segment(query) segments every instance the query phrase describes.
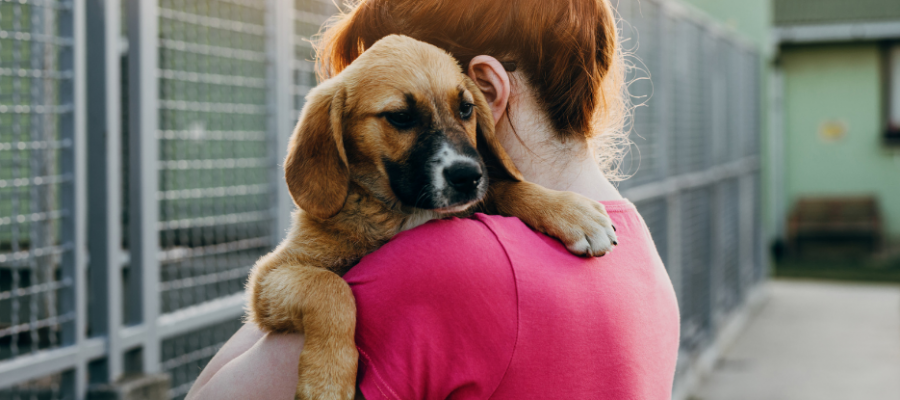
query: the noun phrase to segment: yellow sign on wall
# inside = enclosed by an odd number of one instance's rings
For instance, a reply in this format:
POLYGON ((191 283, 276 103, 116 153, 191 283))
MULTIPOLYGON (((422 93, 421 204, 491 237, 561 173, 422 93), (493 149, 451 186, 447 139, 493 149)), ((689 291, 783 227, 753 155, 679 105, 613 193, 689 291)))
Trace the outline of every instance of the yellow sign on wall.
POLYGON ((826 142, 836 142, 843 139, 847 132, 847 125, 844 121, 836 120, 828 120, 821 123, 819 127, 819 137, 826 142))

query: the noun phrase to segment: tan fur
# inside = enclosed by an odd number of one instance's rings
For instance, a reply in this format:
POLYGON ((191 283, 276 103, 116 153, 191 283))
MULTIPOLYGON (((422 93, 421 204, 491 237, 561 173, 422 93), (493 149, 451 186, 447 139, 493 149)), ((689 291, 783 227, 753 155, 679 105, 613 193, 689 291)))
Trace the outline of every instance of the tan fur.
MULTIPOLYGON (((249 297, 248 320, 269 332, 304 332, 306 341, 299 361, 298 399, 353 399, 358 355, 354 342, 356 309, 352 293, 341 276, 360 259, 401 231, 442 216, 436 212, 403 206, 392 193, 382 159, 400 162, 414 143, 414 137, 395 132, 377 115, 387 108, 403 103, 403 92, 415 94, 417 100, 431 104, 436 122, 449 135, 457 135, 479 149, 491 175, 491 186, 482 207, 483 211, 516 216, 533 227, 561 239, 567 245, 600 237, 612 240, 611 222, 600 204, 573 193, 553 191, 524 181, 494 136, 493 118, 483 96, 448 54, 433 46, 401 36, 388 36, 374 45, 342 73, 312 90, 291 140, 284 170, 290 193, 300 209, 293 213, 293 225, 287 237, 274 251, 260 259, 254 267, 247 286, 249 297), (475 105, 476 118, 463 122, 448 104, 458 100, 460 86, 475 105)), ((584 253, 600 256, 589 248, 584 253)))

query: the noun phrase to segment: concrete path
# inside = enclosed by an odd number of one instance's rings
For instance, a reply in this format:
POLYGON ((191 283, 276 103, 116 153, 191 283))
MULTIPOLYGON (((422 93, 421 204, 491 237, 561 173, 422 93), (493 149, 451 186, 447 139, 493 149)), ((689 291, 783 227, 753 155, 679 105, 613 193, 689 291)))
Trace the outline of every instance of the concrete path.
POLYGON ((805 281, 774 280, 770 282, 768 299, 709 375, 694 393, 690 400, 900 400, 900 286, 832 283, 805 281))

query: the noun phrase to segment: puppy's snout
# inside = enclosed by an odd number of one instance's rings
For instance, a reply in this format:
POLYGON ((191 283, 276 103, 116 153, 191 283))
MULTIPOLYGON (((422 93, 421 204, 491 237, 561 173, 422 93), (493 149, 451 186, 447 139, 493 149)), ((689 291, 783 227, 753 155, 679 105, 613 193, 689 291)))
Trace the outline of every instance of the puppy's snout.
POLYGON ((456 162, 444 169, 443 174, 449 185, 454 189, 460 192, 470 192, 476 189, 482 177, 482 171, 480 166, 476 164, 460 162, 456 162))

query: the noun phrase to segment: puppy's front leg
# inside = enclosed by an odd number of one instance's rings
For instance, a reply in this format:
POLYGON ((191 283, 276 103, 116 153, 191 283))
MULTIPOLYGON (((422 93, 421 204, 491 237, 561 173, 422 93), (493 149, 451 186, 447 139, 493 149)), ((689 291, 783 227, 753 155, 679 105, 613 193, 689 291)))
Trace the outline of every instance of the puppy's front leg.
POLYGON ((265 331, 284 331, 289 320, 293 326, 291 330, 304 333, 305 339, 298 366, 299 377, 295 398, 305 400, 350 400, 354 398, 358 357, 354 339, 356 319, 355 301, 348 285, 339 275, 325 269, 314 267, 283 266, 271 270, 259 278, 254 292, 254 318, 265 331))
POLYGON ((602 256, 618 244, 614 226, 603 205, 596 201, 572 192, 555 191, 530 182, 495 181, 491 183, 485 202, 486 211, 502 215, 517 217, 533 228, 562 241, 570 252, 577 255, 592 256, 602 256))

